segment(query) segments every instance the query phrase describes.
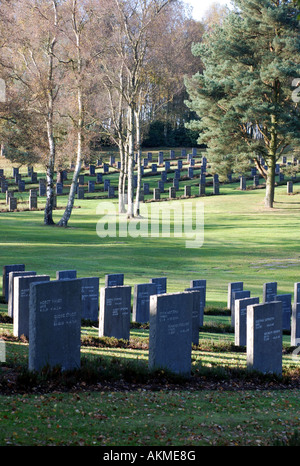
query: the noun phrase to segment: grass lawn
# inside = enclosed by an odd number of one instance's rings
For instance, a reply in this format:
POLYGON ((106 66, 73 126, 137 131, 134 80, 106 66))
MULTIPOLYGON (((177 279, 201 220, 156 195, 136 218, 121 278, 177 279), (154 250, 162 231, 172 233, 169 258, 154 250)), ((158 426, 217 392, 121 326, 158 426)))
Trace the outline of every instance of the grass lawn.
MULTIPOLYGON (((227 306, 227 285, 233 281, 243 281, 245 289, 262 300, 263 282, 278 281, 278 294, 293 293, 294 283, 299 281, 300 241, 300 185, 294 184, 294 195, 286 195, 286 185, 276 187, 276 201, 273 209, 264 208, 264 189, 240 191, 238 183, 220 185, 220 196, 211 196, 212 186, 207 186, 207 196, 177 201, 159 203, 165 213, 176 205, 177 212, 187 206, 187 220, 191 223, 197 205, 204 206, 204 241, 201 248, 186 248, 186 237, 170 235, 155 237, 141 237, 138 233, 154 203, 142 204, 144 220, 138 225, 133 219, 130 228, 137 236, 99 238, 95 228, 100 219, 99 210, 105 194, 101 192, 87 194, 84 200, 76 200, 68 229, 43 226, 43 211, 21 210, 27 207, 28 193, 16 193, 19 199, 19 212, 6 212, 5 195, 0 193, 0 259, 1 264, 26 263, 26 270, 34 270, 39 274, 49 274, 53 280, 57 270, 76 269, 78 277, 98 276, 103 287, 105 273, 125 273, 125 285, 148 282, 151 277, 167 276, 167 292, 181 291, 190 286, 190 279, 207 279, 207 311, 205 315, 205 326, 216 325, 216 331, 200 329, 200 341, 214 343, 215 350, 200 347, 193 350, 192 360, 193 371, 215 377, 213 389, 209 391, 205 383, 201 389, 167 387, 156 389, 138 384, 135 390, 110 390, 103 381, 94 392, 84 386, 65 392, 27 392, 0 395, 0 445, 151 445, 191 446, 204 445, 274 445, 278 439, 284 443, 300 429, 299 389, 272 389, 272 384, 266 384, 266 388, 237 390, 225 374, 233 368, 245 369, 247 355, 242 351, 233 351, 229 347, 223 350, 221 345, 233 343, 233 332, 220 333, 217 326, 228 325, 231 319, 222 310, 227 306), (209 308, 220 309, 219 315, 209 315, 209 308)), ((141 344, 142 349, 82 346, 82 357, 93 361, 100 358, 113 364, 121 360, 147 367, 148 329, 131 329, 131 338, 141 344)), ((6 362, 0 369, 0 378, 13 366, 27 367, 28 343, 13 340, 6 343, 6 362)), ((283 354, 284 370, 299 371, 300 363, 289 354, 283 354)), ((67 197, 58 196, 58 208, 53 215, 56 222, 60 219, 67 197)), ((0 325, 0 335, 11 335, 12 323, 3 321, 0 325)), ((97 336, 97 330, 91 327, 82 327, 82 336, 97 336)), ((192 186, 192 194, 198 194, 197 179, 185 181, 192 186)), ((142 182, 149 181, 151 187, 156 186, 157 179, 146 175, 142 182)), ((0 302, 0 312, 4 317, 7 312, 7 305, 0 302)), ((151 219, 159 225, 163 220, 155 213, 151 219)), ((284 346, 289 347, 290 335, 284 335, 284 346)), ((176 224, 178 217, 171 216, 171 225, 176 224)), ((113 183, 117 176, 113 172, 110 176, 113 183)), ((39 208, 43 206, 44 200, 39 199, 39 208)), ((177 195, 183 195, 182 189, 177 195)))

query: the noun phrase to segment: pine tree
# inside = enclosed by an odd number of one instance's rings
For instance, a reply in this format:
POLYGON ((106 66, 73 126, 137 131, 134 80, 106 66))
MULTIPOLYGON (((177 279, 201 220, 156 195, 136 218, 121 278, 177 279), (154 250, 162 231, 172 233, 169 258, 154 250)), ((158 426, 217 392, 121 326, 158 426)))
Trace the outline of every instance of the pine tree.
POLYGON ((299 110, 292 98, 292 80, 300 76, 300 44, 298 12, 292 0, 234 0, 235 8, 224 20, 222 26, 216 28, 202 43, 193 45, 193 53, 201 58, 205 68, 203 74, 198 74, 186 82, 189 98, 187 104, 200 118, 200 122, 193 122, 191 127, 200 131, 199 143, 208 145, 207 159, 218 165, 218 170, 232 170, 237 173, 244 170, 252 159, 266 182, 265 206, 273 208, 275 181, 275 164, 287 147, 294 147, 300 143, 300 120, 299 110))

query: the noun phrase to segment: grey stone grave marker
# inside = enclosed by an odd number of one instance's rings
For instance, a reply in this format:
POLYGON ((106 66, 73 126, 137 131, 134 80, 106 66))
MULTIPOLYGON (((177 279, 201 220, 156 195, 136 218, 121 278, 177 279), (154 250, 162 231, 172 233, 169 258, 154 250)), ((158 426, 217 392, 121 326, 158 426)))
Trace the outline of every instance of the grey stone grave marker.
POLYGON ((115 190, 114 186, 109 186, 108 189, 108 198, 114 198, 115 196, 115 190))
POLYGON ((46 195, 46 181, 43 179, 39 179, 39 196, 42 197, 46 195))
POLYGON ((78 181, 79 185, 84 185, 85 180, 84 179, 84 174, 83 176, 82 174, 78 176, 78 181))
POLYGON ((91 193, 95 192, 95 182, 91 180, 89 180, 88 183, 88 192, 91 193))
POLYGON ((184 188, 184 196, 186 197, 190 197, 191 195, 191 186, 189 185, 185 185, 184 188))
POLYGON ((300 303, 296 303, 294 302, 292 306, 292 310, 291 329, 291 346, 300 346, 300 303))
POLYGON ((9 211, 13 211, 17 209, 17 198, 11 197, 9 197, 9 211))
POLYGON ((275 299, 277 295, 277 282, 269 282, 263 284, 263 302, 269 302, 277 300, 275 299))
POLYGON ((123 286, 124 284, 124 274, 120 273, 116 273, 118 274, 106 274, 105 277, 105 287, 116 286, 123 286))
POLYGON ((234 328, 235 324, 235 301, 241 299, 250 297, 250 291, 244 290, 240 291, 233 291, 232 296, 232 300, 231 319, 231 324, 234 328))
POLYGON ((9 289, 9 273, 12 272, 24 272, 25 270, 25 264, 13 264, 11 265, 7 265, 3 266, 2 290, 2 292, 5 303, 8 303, 9 289))
POLYGON ((198 313, 198 320, 197 324, 198 328, 198 335, 199 333, 199 327, 202 327, 204 322, 204 318, 205 298, 205 289, 202 287, 189 287, 191 288, 186 288, 185 291, 197 291, 198 293, 195 299, 199 308, 198 313))
POLYGON ((300 282, 296 282, 295 284, 294 282, 294 303, 297 304, 295 303, 300 303, 300 282))
POLYGON ((14 282, 13 312, 13 332, 14 336, 19 337, 23 335, 27 338, 29 338, 29 300, 30 284, 34 282, 39 282, 50 281, 50 276, 44 275, 34 275, 28 276, 15 276, 13 280, 14 282))
POLYGON ((96 183, 100 183, 99 184, 103 182, 102 178, 103 176, 103 174, 101 173, 97 173, 96 176, 96 183))
POLYGON ((57 183, 56 184, 56 194, 58 195, 62 195, 63 193, 63 184, 59 182, 57 183))
POLYGON ((169 198, 174 199, 172 198, 176 198, 176 188, 174 186, 170 186, 172 187, 169 187, 169 198))
POLYGON ((95 174, 95 165, 90 165, 89 168, 89 172, 90 176, 94 176, 95 174))
POLYGON ((34 371, 38 371, 47 366, 51 367, 60 366, 62 370, 70 370, 80 367, 81 325, 81 281, 76 279, 74 280, 58 280, 46 282, 35 283, 31 283, 30 288, 29 323, 29 370, 34 371))
POLYGON ((63 280, 76 279, 77 277, 77 271, 75 270, 64 270, 60 271, 56 271, 56 280, 63 280))
POLYGON ((245 176, 241 176, 240 179, 240 189, 242 190, 246 190, 246 180, 245 176))
POLYGON ((177 293, 150 296, 150 321, 149 344, 149 369, 166 369, 174 373, 189 377, 191 372, 192 325, 193 299, 193 292, 177 293))
POLYGON ((110 287, 101 288, 100 293, 100 304, 99 327, 99 337, 105 336, 112 337, 119 339, 129 340, 130 336, 130 325, 131 303, 131 286, 112 286, 110 287))
POLYGON ((160 198, 160 189, 158 188, 154 188, 153 191, 153 199, 155 200, 159 200, 160 198))
POLYGON ((157 164, 152 164, 151 167, 152 173, 157 173, 157 164))
POLYGON ((292 181, 288 181, 287 184, 287 192, 288 194, 292 194, 293 192, 293 183, 292 181))
POLYGON ((145 323, 149 321, 149 310, 150 296, 157 294, 157 285, 153 283, 147 283, 143 284, 137 284, 134 286, 133 309, 133 313, 132 318, 133 322, 145 323))
POLYGON ((243 282, 232 282, 228 284, 227 304, 227 307, 230 311, 232 308, 232 304, 233 306, 232 299, 232 293, 235 291, 242 291, 243 289, 243 282))
POLYGON ((84 187, 82 186, 78 186, 77 191, 77 195, 78 199, 84 199, 84 187))
POLYGON ((81 278, 81 292, 82 312, 81 316, 83 320, 84 319, 90 320, 96 322, 99 317, 99 277, 87 277, 85 278, 81 278))
POLYGON ((9 272, 8 279, 8 316, 12 317, 13 319, 14 315, 14 308, 13 310, 14 304, 14 278, 20 276, 20 277, 31 276, 35 276, 37 272, 33 271, 11 271, 13 272, 9 272))
POLYGON ((291 315, 292 311, 291 302, 291 294, 280 294, 282 295, 278 295, 275 297, 275 301, 281 301, 282 305, 282 329, 285 330, 290 331, 291 329, 291 315))
POLYGON ((149 183, 143 183, 143 187, 144 195, 148 195, 149 193, 149 183))
POLYGON ((247 369, 254 370, 264 373, 273 373, 281 375, 282 371, 282 303, 277 301, 247 306, 247 369))
POLYGON ((157 278, 151 278, 148 283, 152 283, 156 284, 157 288, 157 294, 163 294, 167 292, 167 277, 161 277, 157 278))
POLYGON ((235 338, 235 345, 240 346, 246 346, 247 340, 247 305, 259 304, 259 297, 254 297, 252 298, 244 298, 235 300, 235 326, 234 330, 235 338))

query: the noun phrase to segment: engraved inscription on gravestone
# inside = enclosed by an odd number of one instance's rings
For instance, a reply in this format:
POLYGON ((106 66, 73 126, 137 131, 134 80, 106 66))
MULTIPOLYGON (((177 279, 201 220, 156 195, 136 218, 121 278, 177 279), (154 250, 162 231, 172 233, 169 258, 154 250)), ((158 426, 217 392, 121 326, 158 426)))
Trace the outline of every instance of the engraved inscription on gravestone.
POLYGON ((255 370, 265 373, 273 373, 282 374, 282 303, 277 300, 272 302, 247 306, 247 365, 248 369, 255 370))
POLYGON ((47 366, 52 367, 59 366, 63 370, 78 368, 80 366, 81 306, 81 280, 73 279, 75 280, 58 280, 40 283, 31 283, 30 288, 29 329, 29 370, 38 371, 47 366))
POLYGON ((149 366, 150 370, 158 368, 163 369, 167 369, 173 372, 186 376, 190 376, 191 368, 192 327, 193 292, 177 293, 150 296, 150 322, 149 345, 149 366))

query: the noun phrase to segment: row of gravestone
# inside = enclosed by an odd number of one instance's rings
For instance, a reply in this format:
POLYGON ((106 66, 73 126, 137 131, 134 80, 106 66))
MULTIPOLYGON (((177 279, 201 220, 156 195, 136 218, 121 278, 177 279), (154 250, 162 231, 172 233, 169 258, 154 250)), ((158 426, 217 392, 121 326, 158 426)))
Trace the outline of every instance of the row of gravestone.
MULTIPOLYGON (((29 369, 38 370, 47 365, 52 366, 60 365, 63 370, 80 366, 80 328, 82 319, 99 320, 99 336, 110 336, 120 339, 129 339, 131 316, 131 286, 124 286, 123 282, 124 278, 123 274, 108 274, 105 278, 105 287, 100 289, 100 305, 99 309, 99 278, 95 277, 76 279, 76 271, 57 271, 56 280, 50 281, 49 275, 38 275, 33 271, 25 271, 25 264, 3 266, 3 295, 8 301, 8 313, 13 319, 14 336, 25 335, 29 340, 29 369)), ((203 316, 205 304, 206 280, 192 281, 192 287, 181 293, 166 294, 166 277, 151 279, 149 283, 135 285, 133 299, 132 320, 138 322, 150 322, 149 367, 166 367, 173 372, 186 374, 190 371, 191 359, 191 345, 199 343, 199 326, 203 324, 203 316), (160 346, 165 337, 169 337, 164 353, 160 355, 160 346), (178 354, 178 344, 181 349, 178 354), (187 311, 182 313, 182 308, 187 311)))
MULTIPOLYGON (((131 305, 131 287, 123 284, 124 274, 106 275, 105 288, 101 288, 99 309, 99 279, 94 277, 90 278, 76 279, 76 271, 65 271, 57 272, 57 280, 51 281, 48 275, 39 276, 34 272, 25 272, 24 265, 4 266, 3 277, 3 288, 9 295, 9 314, 13 316, 15 336, 27 335, 29 339, 29 367, 35 371, 47 364, 60 365, 63 369, 80 366, 80 327, 82 318, 99 319, 99 336, 110 336, 129 340, 131 305), (92 316, 87 309, 96 313, 92 316)), ((203 317, 205 302, 206 280, 192 281, 190 288, 178 293, 166 293, 166 277, 153 279, 148 283, 135 285, 132 316, 134 322, 150 322, 149 343, 149 368, 166 368, 176 373, 189 374, 191 367, 191 346, 199 343, 199 326, 203 325, 203 317)), ((264 284, 263 303, 259 304, 258 298, 250 298, 250 292, 243 289, 243 282, 236 282, 228 284, 228 302, 235 328, 235 344, 247 346, 247 367, 264 372, 282 373, 282 334, 284 329, 291 330, 292 346, 299 344, 300 284, 295 284, 295 295, 293 309, 291 314, 291 295, 277 295, 277 283, 273 282, 264 284)))
MULTIPOLYGON (((282 331, 290 332, 291 336, 291 346, 295 347, 300 345, 300 282, 294 283, 294 300, 292 303, 292 294, 278 294, 277 289, 277 282, 268 282, 263 284, 263 304, 272 303, 279 303, 281 308, 281 325, 282 331)), ((234 282, 228 284, 228 300, 227 305, 231 312, 231 324, 234 328, 235 332, 235 345, 245 346, 247 342, 247 312, 248 306, 254 306, 259 304, 259 297, 250 297, 250 290, 243 290, 243 282, 234 282)), ((268 325, 272 331, 272 325, 268 325)))

